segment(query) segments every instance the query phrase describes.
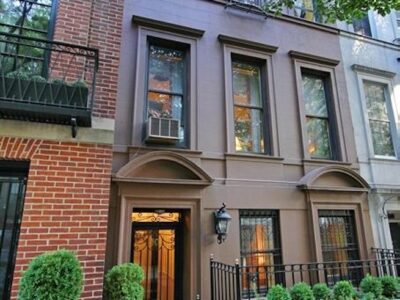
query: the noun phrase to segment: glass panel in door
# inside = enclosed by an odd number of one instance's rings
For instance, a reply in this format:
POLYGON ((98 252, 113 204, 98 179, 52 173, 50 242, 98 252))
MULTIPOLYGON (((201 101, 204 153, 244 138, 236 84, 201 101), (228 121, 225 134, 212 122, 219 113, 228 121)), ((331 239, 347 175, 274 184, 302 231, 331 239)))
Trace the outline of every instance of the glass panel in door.
POLYGON ((179 214, 161 215, 149 213, 143 213, 139 216, 133 213, 132 220, 133 218, 133 250, 132 252, 133 262, 139 264, 143 269, 145 276, 143 284, 145 295, 144 300, 169 300, 180 299, 180 293, 179 280, 177 279, 179 264, 178 260, 179 244, 178 245, 180 229, 179 231, 180 219, 179 214))

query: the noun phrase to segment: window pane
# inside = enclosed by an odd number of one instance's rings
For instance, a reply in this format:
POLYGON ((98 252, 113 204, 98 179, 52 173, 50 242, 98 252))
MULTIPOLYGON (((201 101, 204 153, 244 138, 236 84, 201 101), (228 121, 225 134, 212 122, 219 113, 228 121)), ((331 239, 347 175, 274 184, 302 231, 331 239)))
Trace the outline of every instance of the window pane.
POLYGON ((354 216, 354 211, 326 210, 321 210, 319 213, 319 218, 321 241, 322 250, 324 262, 335 261, 345 261, 358 259, 358 246, 355 229, 354 216))
POLYGON ((328 124, 328 120, 324 119, 312 118, 307 118, 306 121, 307 132, 308 142, 307 148, 309 153, 311 157, 318 158, 323 158, 328 159, 332 158, 330 143, 329 131, 328 124))
POLYGON ((388 122, 374 121, 370 120, 369 124, 370 124, 371 133, 373 144, 374 152, 376 155, 391 156, 395 156, 394 148, 392 138, 390 131, 390 123, 388 122))
POLYGON ((383 85, 366 82, 365 81, 364 85, 366 100, 368 115, 370 119, 384 120, 387 121, 389 120, 388 115, 385 97, 385 88, 383 85))
POLYGON ((259 107, 262 108, 261 85, 260 67, 255 65, 237 62, 232 62, 233 82, 233 95, 235 104, 248 105, 259 107))
POLYGON ((295 0, 294 10, 295 16, 311 21, 315 21, 316 19, 315 13, 313 0, 295 0))
POLYGON ((182 114, 182 96, 172 96, 168 94, 157 93, 153 92, 148 92, 148 103, 149 107, 148 111, 148 115, 153 117, 164 118, 172 118, 181 120, 182 114))
POLYGON ((355 33, 367 36, 372 36, 371 31, 368 15, 363 18, 359 20, 354 20, 353 23, 354 31, 355 33))
POLYGON ((374 151, 375 155, 395 156, 394 148, 391 131, 391 126, 388 112, 387 99, 386 101, 385 91, 386 87, 382 84, 369 82, 364 82, 364 87, 368 117, 369 117, 369 122, 374 151))
POLYGON ((44 32, 41 34, 28 30, 23 30, 22 34, 26 36, 42 38, 46 38, 48 29, 51 12, 51 6, 52 2, 51 0, 41 1, 28 1, 24 0, 20 1, 8 1, 0 1, 0 23, 4 23, 10 26, 0 25, 0 31, 17 34, 21 34, 19 27, 22 27, 26 29, 34 29, 44 32))
POLYGON ((149 76, 149 89, 169 92, 174 93, 183 94, 183 85, 184 63, 184 52, 179 50, 166 48, 152 45, 150 47, 149 76))
POLYGON ((235 145, 236 151, 251 152, 264 152, 263 124, 262 119, 262 113, 260 110, 240 107, 234 107, 235 131, 235 145))
POLYGON ((358 284, 362 276, 362 266, 354 262, 351 264, 342 263, 345 262, 359 260, 359 254, 356 230, 355 224, 354 211, 346 210, 319 210, 319 216, 320 236, 321 240, 322 254, 324 262, 338 262, 327 265, 331 267, 325 270, 326 283, 330 286, 341 280, 349 280, 354 284, 358 284))
MULTIPOLYGON (((0 1, 0 23, 3 23, 13 25, 17 24, 17 20, 19 20, 22 15, 23 9, 23 3, 21 6, 21 2, 17 1, 0 1)), ((16 30, 11 27, 7 27, 3 25, 0 25, 0 31, 5 32, 12 32, 16 30)))
POLYGON ((278 215, 276 211, 248 211, 244 210, 240 212, 240 227, 241 249, 241 255, 242 265, 246 267, 243 271, 242 282, 244 298, 255 298, 254 290, 257 290, 259 296, 266 294, 267 288, 281 282, 282 273, 274 273, 279 270, 278 266, 282 263, 279 239, 278 224, 278 215))
POLYGON ((396 18, 397 26, 397 30, 400 31, 400 11, 396 11, 396 18))
POLYGON ((308 75, 302 74, 303 90, 303 95, 305 103, 305 111, 307 115, 312 115, 316 116, 327 117, 328 115, 327 107, 326 102, 326 96, 324 83, 323 79, 316 77, 308 75))

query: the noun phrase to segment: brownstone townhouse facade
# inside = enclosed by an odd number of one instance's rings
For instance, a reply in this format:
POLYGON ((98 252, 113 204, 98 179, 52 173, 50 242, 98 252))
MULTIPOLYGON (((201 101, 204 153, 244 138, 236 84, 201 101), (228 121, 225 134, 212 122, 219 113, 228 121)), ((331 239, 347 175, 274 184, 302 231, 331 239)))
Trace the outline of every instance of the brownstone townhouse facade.
POLYGON ((16 299, 21 272, 25 269, 32 258, 46 251, 69 249, 75 251, 84 271, 84 289, 80 299, 102 299, 112 154, 112 150, 121 31, 122 1, 35 0, 11 1, 0 1, 0 225, 0 299, 16 299))
MULTIPOLYGON (((289 276, 275 273, 289 265, 317 262, 319 267, 338 260, 343 263, 370 258, 373 241, 368 206, 369 185, 359 174, 345 78, 337 29, 314 22, 318 17, 312 8, 306 5, 289 10, 282 16, 267 15, 257 8, 261 1, 154 0, 150 1, 125 1, 122 23, 122 36, 114 149, 106 263, 106 269, 117 263, 132 261, 141 264, 145 272, 145 299, 225 299, 229 289, 222 291, 222 298, 211 298, 210 287, 227 279, 236 260, 244 275, 238 283, 247 299, 264 294, 268 287, 277 283, 291 284, 289 276), (216 235, 216 215, 225 211, 231 218, 227 236, 216 235), (221 268, 210 273, 210 255, 221 268)), ((324 280, 331 284, 345 273, 349 280, 355 274, 341 266, 327 275, 324 280)))
POLYGON ((227 270, 236 263, 241 268, 240 293, 249 298, 265 294, 269 286, 279 283, 292 285, 289 276, 276 273, 287 265, 342 262, 340 269, 317 269, 316 276, 323 273, 327 282, 332 283, 344 275, 352 280, 356 274, 348 267, 348 263, 372 258, 373 241, 368 204, 369 185, 359 173, 338 29, 317 23, 318 16, 308 0, 279 16, 264 13, 259 7, 261 0, 134 0, 128 1, 23 0, 0 2, 0 292, 3 299, 16 299, 21 273, 32 258, 44 252, 64 248, 75 251, 83 267, 85 282, 81 299, 102 299, 104 272, 118 263, 135 262, 143 266, 145 299, 210 299, 215 280, 212 266, 227 270), (227 234, 215 231, 226 229, 221 216, 230 218, 227 234))

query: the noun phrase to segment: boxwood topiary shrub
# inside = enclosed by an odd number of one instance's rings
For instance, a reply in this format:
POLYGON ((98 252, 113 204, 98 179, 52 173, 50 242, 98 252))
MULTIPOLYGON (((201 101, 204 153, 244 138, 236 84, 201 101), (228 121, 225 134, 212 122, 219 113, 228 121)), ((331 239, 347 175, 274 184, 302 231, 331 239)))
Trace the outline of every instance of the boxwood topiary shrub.
POLYGON ((352 300, 355 293, 354 289, 351 283, 351 282, 344 280, 345 281, 340 281, 336 283, 333 289, 333 296, 334 300, 352 300))
POLYGON ((313 294, 316 300, 326 300, 330 299, 331 293, 331 291, 325 283, 319 283, 314 285, 312 290, 313 292, 313 294))
POLYGON ((115 266, 107 272, 105 279, 105 287, 106 299, 111 300, 142 300, 144 293, 143 287, 141 286, 141 282, 144 278, 144 274, 142 269, 139 265, 131 263, 126 263, 119 265, 115 266))
POLYGON ((382 290, 382 285, 381 281, 377 278, 370 275, 368 275, 362 279, 360 285, 361 290, 364 294, 371 293, 378 299, 382 296, 383 288, 382 290))
POLYGON ((79 299, 82 289, 82 284, 83 278, 81 266, 74 253, 66 250, 58 250, 60 251, 46 253, 34 258, 22 276, 19 289, 18 300, 45 300, 52 299, 75 300, 79 299))
POLYGON ((294 300, 314 300, 314 296, 311 288, 309 285, 303 282, 302 282, 295 284, 290 291, 291 299, 294 300))
POLYGON ((383 290, 382 295, 388 298, 395 298, 400 289, 400 284, 399 286, 398 278, 391 276, 385 276, 380 278, 383 290))
POLYGON ((289 300, 291 299, 289 294, 287 290, 281 285, 276 285, 269 289, 267 296, 267 299, 270 300, 289 300))

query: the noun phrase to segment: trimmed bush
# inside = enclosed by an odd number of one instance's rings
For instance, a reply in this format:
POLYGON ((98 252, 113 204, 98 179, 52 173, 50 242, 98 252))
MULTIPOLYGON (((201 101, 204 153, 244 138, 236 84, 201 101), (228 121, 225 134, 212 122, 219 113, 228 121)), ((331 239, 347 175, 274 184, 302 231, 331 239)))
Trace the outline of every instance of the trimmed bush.
POLYGON ((395 298, 400 288, 398 280, 398 278, 391 276, 385 276, 381 278, 380 279, 383 290, 382 295, 388 298, 395 298))
POLYGON ((377 278, 370 275, 367 275, 367 276, 363 278, 360 284, 361 291, 365 294, 370 293, 371 293, 377 298, 378 298, 383 295, 382 294, 383 290, 381 281, 377 278))
POLYGON ((60 299, 67 300, 78 300, 82 290, 82 284, 83 278, 81 266, 74 253, 66 250, 58 250, 60 251, 46 253, 34 258, 22 276, 19 289, 18 300, 47 300, 52 299, 56 300, 60 299))
POLYGON ((325 283, 319 283, 314 285, 312 290, 313 292, 313 294, 316 300, 326 300, 330 299, 331 291, 325 283))
POLYGON ((141 282, 144 278, 144 274, 142 269, 139 265, 131 263, 127 263, 115 266, 107 272, 105 279, 105 290, 108 300, 143 300, 144 290, 142 286, 141 287, 141 282))
POLYGON ((281 285, 276 285, 269 289, 267 296, 267 299, 270 300, 289 300, 291 299, 289 294, 287 290, 281 285))
POLYGON ((336 300, 351 300, 355 294, 355 292, 351 282, 344 280, 345 281, 340 281, 336 283, 333 289, 333 298, 336 300))
POLYGON ((314 300, 314 296, 311 287, 307 284, 303 282, 301 282, 296 284, 295 284, 291 290, 290 289, 290 293, 292 300, 314 300))
POLYGON ((373 293, 372 292, 368 292, 368 293, 363 294, 360 299, 363 300, 375 300, 377 299, 373 293))

